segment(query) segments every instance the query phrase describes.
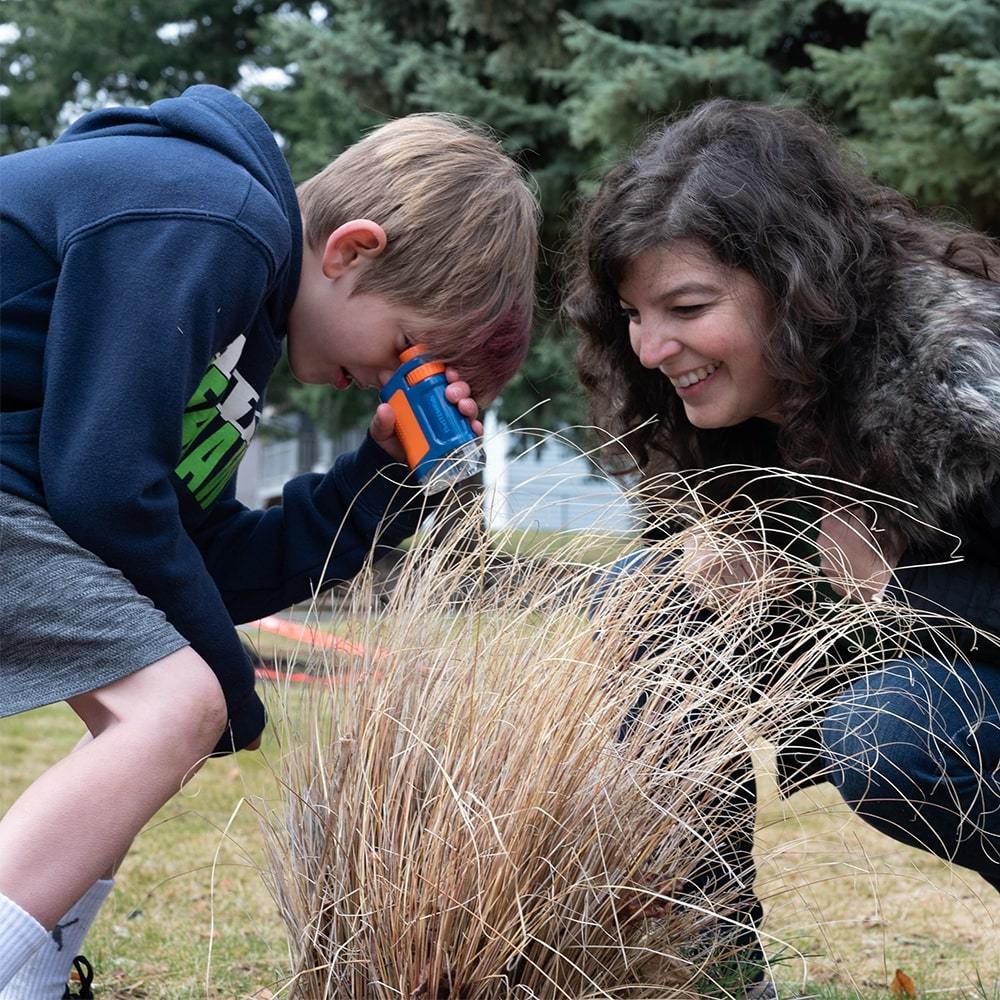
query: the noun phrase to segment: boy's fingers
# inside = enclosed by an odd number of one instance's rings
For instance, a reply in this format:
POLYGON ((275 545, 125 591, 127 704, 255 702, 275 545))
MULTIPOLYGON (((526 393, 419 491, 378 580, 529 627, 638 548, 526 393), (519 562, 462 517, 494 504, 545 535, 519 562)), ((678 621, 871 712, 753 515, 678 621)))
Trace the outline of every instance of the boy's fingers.
POLYGON ((477 419, 473 419, 471 422, 471 426, 473 431, 476 435, 481 437, 484 433, 484 429, 483 425, 481 421, 477 419))
POLYGON ((405 460, 405 453, 402 446, 394 432, 395 420, 394 412, 389 404, 381 403, 377 408, 371 422, 370 433, 373 440, 394 459, 401 462, 405 460))
POLYGON ((386 403, 380 403, 373 416, 370 429, 372 437, 381 444, 394 436, 395 415, 391 406, 386 403))
POLYGON ((397 462, 401 462, 407 457, 396 435, 396 415, 392 407, 387 403, 379 403, 372 418, 370 432, 373 440, 383 451, 388 452, 397 462))
POLYGON ((479 414, 478 406, 475 401, 470 397, 465 397, 457 402, 457 408, 462 415, 471 420, 477 418, 479 414))
POLYGON ((477 402, 471 395, 471 389, 465 381, 455 381, 448 385, 445 391, 446 399, 456 405, 460 413, 468 419, 473 420, 479 416, 479 408, 477 402))
POLYGON ((467 382, 460 379, 452 382, 446 387, 445 394, 447 399, 456 404, 460 399, 467 398, 471 398, 471 390, 467 382))

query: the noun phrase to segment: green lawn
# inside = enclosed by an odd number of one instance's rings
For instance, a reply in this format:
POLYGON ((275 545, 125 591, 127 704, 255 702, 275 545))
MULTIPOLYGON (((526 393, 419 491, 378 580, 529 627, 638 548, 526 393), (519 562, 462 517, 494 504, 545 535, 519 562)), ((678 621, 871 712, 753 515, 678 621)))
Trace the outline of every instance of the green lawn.
POLYGON ((612 533, 599 534, 592 532, 543 530, 539 529, 513 529, 496 535, 496 543, 504 551, 524 557, 534 557, 572 553, 574 559, 597 566, 610 563, 635 547, 637 543, 632 535, 612 533))
MULTIPOLYGON (((266 761, 274 746, 268 739, 262 754, 244 754, 210 762, 154 819, 140 835, 89 938, 86 953, 96 967, 101 1000, 132 998, 175 1000, 244 997, 287 976, 283 928, 259 878, 259 839, 253 814, 242 801, 244 794, 274 794, 266 761)), ((82 732, 70 709, 59 704, 0 721, 0 809, 5 808, 29 779, 72 747, 82 732)), ((81 788, 78 800, 66 802, 66 821, 77 825, 88 822, 87 790, 81 788)))
MULTIPOLYGON (((1000 898, 975 877, 949 870, 930 856, 901 847, 854 819, 827 786, 780 804, 766 776, 759 840, 765 857, 760 885, 768 901, 767 931, 776 938, 773 950, 785 953, 778 977, 787 984, 807 983, 811 994, 827 999, 891 997, 886 988, 899 967, 913 978, 922 997, 971 997, 1000 1000, 1000 898)), ((287 977, 284 932, 258 873, 260 840, 254 817, 243 796, 276 796, 268 764, 276 752, 270 736, 261 752, 211 762, 149 825, 139 838, 91 935, 86 952, 97 967, 100 1000, 266 997, 287 977)), ((0 809, 6 806, 29 779, 73 745, 81 732, 73 714, 61 705, 0 721, 0 809)), ((88 822, 86 789, 65 805, 67 823, 88 822)))

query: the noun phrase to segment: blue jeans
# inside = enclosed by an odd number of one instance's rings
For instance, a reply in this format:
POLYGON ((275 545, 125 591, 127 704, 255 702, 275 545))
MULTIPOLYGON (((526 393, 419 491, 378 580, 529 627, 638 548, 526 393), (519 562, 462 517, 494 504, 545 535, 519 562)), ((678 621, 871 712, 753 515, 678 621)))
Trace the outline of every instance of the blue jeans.
MULTIPOLYGON (((826 779, 833 783, 849 806, 864 820, 892 838, 974 870, 1000 892, 1000 666, 972 663, 947 663, 927 657, 890 661, 843 688, 820 725, 826 779)), ((752 821, 725 838, 719 852, 724 864, 706 864, 695 874, 692 887, 708 895, 729 879, 739 883, 744 902, 736 907, 753 924, 759 920, 761 908, 753 893, 752 821)), ((730 794, 716 805, 720 816, 750 815, 756 805, 756 788, 750 760, 731 777, 730 794)), ((649 552, 640 549, 603 571, 596 580, 594 606, 615 582, 648 565, 649 552)), ((623 721, 620 739, 628 732, 645 701, 643 697, 623 721)))
POLYGON ((976 871, 1000 891, 1000 667, 973 663, 947 664, 927 657, 887 662, 884 667, 857 680, 838 695, 821 726, 827 776, 857 815, 888 836, 976 871))

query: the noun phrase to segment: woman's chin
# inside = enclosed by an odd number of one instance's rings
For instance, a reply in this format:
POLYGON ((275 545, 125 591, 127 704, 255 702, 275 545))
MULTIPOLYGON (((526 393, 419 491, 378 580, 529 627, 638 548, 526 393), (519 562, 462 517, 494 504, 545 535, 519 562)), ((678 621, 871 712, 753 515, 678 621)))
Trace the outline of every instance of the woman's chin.
POLYGON ((713 413, 708 412, 704 409, 685 406, 685 414, 690 424, 695 427, 702 430, 716 429, 731 425, 725 418, 713 413))

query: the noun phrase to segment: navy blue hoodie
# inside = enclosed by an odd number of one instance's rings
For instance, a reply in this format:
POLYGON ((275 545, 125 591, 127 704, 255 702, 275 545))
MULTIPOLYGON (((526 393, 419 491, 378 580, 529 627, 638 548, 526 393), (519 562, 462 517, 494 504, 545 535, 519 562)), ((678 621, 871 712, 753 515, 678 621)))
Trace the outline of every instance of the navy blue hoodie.
POLYGON ((302 247, 301 221, 291 176, 269 129, 256 112, 234 95, 217 87, 199 86, 147 108, 112 108, 86 115, 49 146, 0 158, 0 243, 3 249, 0 423, 0 488, 47 508, 55 522, 78 543, 121 571, 158 606, 218 675, 227 699, 232 731, 222 743, 246 745, 265 723, 251 667, 232 625, 274 612, 310 595, 321 581, 354 576, 375 543, 394 544, 413 531, 419 517, 406 506, 405 471, 369 439, 356 453, 340 457, 330 473, 300 476, 286 485, 282 508, 253 512, 234 501, 235 470, 259 421, 264 389, 281 352, 286 320, 297 291, 302 247))

